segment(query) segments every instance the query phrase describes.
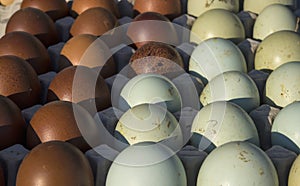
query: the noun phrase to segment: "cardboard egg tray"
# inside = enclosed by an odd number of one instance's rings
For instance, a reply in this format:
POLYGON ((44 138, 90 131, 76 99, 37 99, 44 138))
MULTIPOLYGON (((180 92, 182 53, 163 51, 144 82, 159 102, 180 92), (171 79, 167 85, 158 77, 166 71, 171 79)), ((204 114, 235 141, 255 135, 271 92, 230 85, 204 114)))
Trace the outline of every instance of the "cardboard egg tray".
MULTIPOLYGON (((290 168, 295 159, 297 154, 280 146, 272 146, 271 141, 271 127, 274 119, 280 110, 267 104, 262 104, 261 106, 249 113, 255 124, 258 131, 261 147, 271 159, 277 171, 279 179, 280 186, 286 186, 290 168)), ((55 24, 60 37, 61 42, 47 48, 50 56, 52 64, 54 70, 38 76, 43 89, 40 104, 21 110, 27 124, 28 125, 34 113, 46 103, 47 90, 50 83, 57 73, 57 65, 61 50, 70 37, 69 31, 74 21, 74 18, 67 16, 56 21, 55 24)), ((251 38, 253 25, 257 15, 247 12, 242 11, 237 14, 244 25, 246 32, 247 39, 237 45, 244 55, 248 66, 248 74, 255 82, 259 91, 262 98, 265 83, 269 74, 254 69, 254 59, 255 51, 260 42, 251 38)), ((14 186, 19 165, 29 151, 21 145, 17 144, 1 151, 0 152, 0 160, 4 165, 4 173, 7 186, 14 186)), ((195 186, 199 170, 204 160, 208 154, 188 144, 181 149, 177 154, 181 160, 186 171, 188 186, 195 186)), ((112 162, 91 149, 84 154, 89 161, 94 174, 95 186, 104 186, 107 173, 112 162)), ((119 72, 125 67, 134 51, 133 47, 121 44, 111 49, 114 53, 113 57, 117 66, 119 72)), ((118 121, 115 110, 111 107, 96 114, 94 119, 100 118, 107 130, 112 134, 118 121)), ((120 25, 126 24, 132 22, 132 8, 126 0, 120 0, 118 6, 122 17, 118 20, 120 25)), ((183 10, 183 14, 172 21, 174 23, 186 28, 190 29, 195 18, 188 15, 186 10, 187 0, 182 0, 183 10)), ((183 42, 176 48, 181 55, 187 70, 189 61, 189 57, 195 46, 188 42, 183 42), (183 47, 185 51, 190 51, 189 55, 181 50, 183 47)), ((6 7, 0 7, 0 16, 2 31, 9 14, 16 10, 20 1, 16 1, 13 5, 6 7)), ((183 117, 188 126, 190 126, 196 114, 195 110, 184 108, 182 112, 173 114, 178 118, 183 117)), ((107 145, 103 145, 97 149, 112 159, 117 156, 119 152, 107 145)), ((111 89, 116 75, 104 80, 111 89)), ((176 79, 171 80, 176 84, 180 84, 180 79, 176 79)), ((196 81, 195 85, 201 87, 196 81)), ((299 10, 295 13, 300 15, 299 10)), ((69 1, 70 7, 72 2, 69 1)))

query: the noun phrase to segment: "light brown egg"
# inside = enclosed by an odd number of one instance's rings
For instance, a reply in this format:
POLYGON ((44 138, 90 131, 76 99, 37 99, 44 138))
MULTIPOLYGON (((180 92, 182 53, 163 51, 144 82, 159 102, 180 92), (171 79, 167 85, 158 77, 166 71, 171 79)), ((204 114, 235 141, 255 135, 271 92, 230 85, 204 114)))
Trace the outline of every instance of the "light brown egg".
POLYGON ((68 143, 59 141, 52 141, 39 145, 30 151, 24 159, 21 164, 18 171, 16 181, 16 186, 31 186, 35 185, 62 186, 73 186, 77 185, 88 186, 94 186, 94 181, 93 177, 92 170, 87 159, 82 152, 72 145, 68 143))
POLYGON ((13 3, 15 1, 13 0, 0 0, 0 4, 5 5, 3 6, 7 6, 13 3))
POLYGON ((113 0, 73 0, 72 6, 71 9, 73 16, 75 17, 78 15, 91 8, 101 7, 106 9, 112 13, 117 17, 120 17, 118 8, 116 2, 113 0))
MULTIPOLYGON (((8 98, 4 96, 0 95, 0 151, 13 145, 18 144, 24 144, 25 140, 25 132, 26 126, 20 110, 16 104, 8 98)), ((1 184, 1 172, 0 174, 0 186, 1 184)))
POLYGON ((85 34, 82 35, 79 35, 74 37, 67 41, 62 50, 60 55, 59 69, 61 70, 66 67, 71 65, 76 66, 80 65, 81 66, 85 66, 91 68, 102 68, 100 73, 103 78, 110 77, 116 73, 116 68, 115 63, 112 57, 112 53, 103 41, 99 40, 96 36, 85 34))
POLYGON ((56 29, 54 23, 50 17, 47 14, 40 10, 35 8, 27 7, 28 8, 24 8, 17 11, 12 15, 8 21, 6 28, 6 33, 12 32, 15 31, 22 31, 27 32, 35 36, 47 47, 54 44, 58 42, 58 37, 56 29))
POLYGON ((21 9, 22 8, 30 7, 39 9, 46 13, 47 15, 51 17, 54 21, 60 18, 62 18, 68 15, 69 11, 67 4, 68 3, 64 0, 23 0, 21 5, 21 9))
POLYGON ((78 16, 72 26, 70 30, 70 35, 74 36, 82 34, 89 34, 97 36, 100 36, 106 33, 107 33, 117 26, 117 20, 115 16, 110 12, 103 8, 98 8, 92 8, 87 10, 78 16))
POLYGON ((17 31, 19 32, 12 32, 8 33, 1 38, 0 41, 0 56, 8 55, 12 55, 17 56, 25 60, 33 67, 37 74, 42 74, 47 72, 51 70, 51 66, 50 59, 49 55, 46 49, 40 41, 36 38, 30 34, 25 32, 21 32, 17 31))
POLYGON ((89 111, 90 113, 95 114, 95 112, 108 108, 111 104, 110 97, 110 93, 108 87, 103 78, 90 68, 82 66, 71 66, 64 69, 58 73, 52 81, 48 89, 48 101, 59 100, 73 102, 79 104, 89 111))
POLYGON ((166 43, 172 45, 177 45, 178 43, 178 36, 174 26, 167 17, 164 16, 158 13, 152 12, 146 12, 141 14, 140 14, 134 18, 133 22, 131 22, 128 28, 127 34, 129 37, 138 48, 147 43, 153 41, 166 43))
POLYGON ((41 89, 39 80, 34 70, 27 62, 22 59, 15 56, 0 56, 0 95, 6 96, 16 103, 19 107, 19 108, 23 109, 34 105, 40 102, 40 95, 41 89))
POLYGON ((146 12, 156 12, 161 14, 171 19, 178 17, 181 13, 181 4, 180 0, 135 0, 133 10, 134 8, 135 14, 138 14, 146 12))

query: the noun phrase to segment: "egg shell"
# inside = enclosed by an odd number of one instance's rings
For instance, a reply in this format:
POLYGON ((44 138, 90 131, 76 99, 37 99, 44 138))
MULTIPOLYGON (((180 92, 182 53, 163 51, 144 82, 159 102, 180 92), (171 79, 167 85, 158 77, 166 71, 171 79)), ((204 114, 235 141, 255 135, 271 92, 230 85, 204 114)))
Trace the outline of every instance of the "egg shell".
POLYGON ((82 152, 72 145, 65 142, 55 141, 45 143, 41 144, 36 147, 29 152, 22 162, 19 168, 16 181, 16 186, 41 185, 39 184, 60 186, 69 185, 80 185, 93 186, 94 184, 93 173, 88 161, 82 152))
POLYGON ((141 143, 134 145, 128 147, 124 150, 116 157, 109 170, 106 181, 106 186, 117 186, 121 185, 126 186, 138 186, 142 185, 147 186, 159 185, 170 186, 187 186, 186 175, 183 165, 180 160, 175 153, 171 151, 168 147, 158 144, 151 143, 141 143))
POLYGON ((244 11, 249 11, 258 14, 260 14, 263 9, 268 6, 272 4, 277 4, 288 5, 288 6, 296 8, 296 1, 294 0, 262 0, 258 1, 248 0, 244 0, 244 7, 243 5, 244 11))
POLYGON ((38 79, 37 75, 32 67, 24 60, 18 57, 14 56, 0 56, 0 78, 1 82, 0 90, 0 94, 9 98, 18 105, 19 108, 22 109, 32 106, 39 103, 41 90, 40 83, 38 79))
POLYGON ((296 159, 293 163, 291 168, 289 172, 288 181, 288 185, 291 186, 295 186, 299 185, 299 171, 298 173, 300 166, 300 159, 299 154, 296 159))
POLYGON ((25 60, 33 67, 37 74, 42 74, 47 72, 51 70, 51 66, 49 54, 48 54, 46 49, 40 41, 36 38, 30 34, 25 32, 18 31, 16 32, 11 32, 4 35, 0 40, 0 56, 9 55, 13 55, 21 58, 25 60))
POLYGON ((232 142, 223 145, 211 152, 204 161, 200 169, 197 180, 197 186, 202 186, 209 185, 213 186, 222 185, 238 185, 249 186, 258 185, 275 186, 279 186, 277 173, 275 168, 268 156, 260 149, 254 145, 250 143, 246 142, 232 142))
POLYGON ((21 5, 21 9, 22 8, 30 7, 39 9, 46 13, 47 15, 51 17, 53 21, 55 21, 68 15, 69 11, 69 9, 66 1, 64 0, 50 0, 52 1, 44 0, 23 0, 21 5))
POLYGON ((220 38, 211 38, 200 43, 193 51, 190 58, 189 63, 189 71, 195 76, 200 78, 203 82, 209 81, 218 75, 228 71, 236 71, 247 72, 247 65, 244 56, 240 50, 235 44, 228 40, 220 38))
POLYGON ((238 0, 223 1, 221 0, 216 1, 212 0, 208 1, 198 0, 188 0, 187 5, 187 10, 188 14, 196 17, 200 16, 203 13, 209 10, 214 9, 223 9, 231 11, 235 13, 238 13, 240 4, 238 0))
MULTIPOLYGON (((235 141, 248 141, 258 146, 259 146, 259 140, 257 130, 253 121, 250 117, 245 111, 235 104, 229 102, 225 102, 215 102, 207 105, 200 110, 194 119, 191 130, 192 133, 203 136, 206 138, 217 147, 230 142, 235 141)), ((208 146, 200 141, 195 140, 191 139, 193 144, 201 150, 205 150, 208 146)))
POLYGON ((10 5, 15 1, 13 0, 0 0, 0 4, 6 6, 10 5))
POLYGON ((233 13, 227 10, 221 9, 214 9, 207 11, 199 16, 192 25, 190 37, 190 42, 194 42, 194 43, 198 44, 204 40, 217 37, 231 40, 235 43, 239 43, 245 39, 245 32, 244 27, 241 21, 236 14, 233 13))
POLYGON ((235 103, 241 107, 247 112, 252 111, 260 105, 260 99, 258 90, 253 80, 246 74, 241 72, 235 71, 229 71, 217 76, 210 81, 204 88, 200 96, 200 101, 204 106, 210 103, 218 101, 229 101, 235 103))
POLYGON ((295 61, 300 61, 300 52, 299 54, 300 46, 300 35, 297 33, 293 31, 279 31, 270 35, 263 40, 258 47, 255 54, 255 59, 254 61, 255 69, 260 70, 274 70, 280 66, 281 65, 288 62, 295 61))

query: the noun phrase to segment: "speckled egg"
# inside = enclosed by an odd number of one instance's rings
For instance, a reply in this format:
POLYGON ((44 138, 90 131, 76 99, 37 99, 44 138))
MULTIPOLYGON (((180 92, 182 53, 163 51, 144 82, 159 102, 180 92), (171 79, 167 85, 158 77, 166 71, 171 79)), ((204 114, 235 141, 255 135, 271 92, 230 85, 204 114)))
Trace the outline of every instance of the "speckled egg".
POLYGON ((289 172, 288 183, 289 186, 296 186, 298 185, 300 180, 299 179, 300 162, 300 157, 298 154, 298 156, 294 162, 293 163, 291 168, 289 172))
POLYGON ((287 5, 291 7, 296 7, 296 1, 294 0, 262 0, 258 1, 248 0, 244 0, 244 11, 248 11, 252 12, 256 14, 260 14, 263 9, 268 6, 272 4, 280 4, 287 5))

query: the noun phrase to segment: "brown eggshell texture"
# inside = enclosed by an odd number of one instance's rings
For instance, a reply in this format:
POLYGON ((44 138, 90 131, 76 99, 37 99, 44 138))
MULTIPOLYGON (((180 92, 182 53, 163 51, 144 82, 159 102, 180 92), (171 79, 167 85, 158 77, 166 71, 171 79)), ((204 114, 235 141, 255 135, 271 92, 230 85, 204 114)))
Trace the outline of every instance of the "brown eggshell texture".
POLYGON ((88 186, 94 186, 93 176, 91 168, 88 161, 82 152, 74 146, 70 144, 65 142, 56 141, 52 141, 42 144, 38 145, 36 148, 32 149, 22 162, 19 168, 16 180, 16 185, 19 186, 49 185, 50 186, 73 186, 77 185, 88 186))
POLYGON ((12 32, 15 31, 22 31, 27 32, 35 36, 47 47, 54 44, 58 42, 58 37, 56 29, 54 23, 50 17, 45 13, 40 10, 35 8, 27 7, 28 8, 24 8, 17 11, 12 15, 8 21, 6 28, 6 33, 12 32))
POLYGON ((23 0, 21 6, 21 8, 25 8, 30 7, 39 9, 44 12, 54 20, 54 21, 60 18, 62 18, 68 15, 68 11, 69 11, 67 4, 65 0, 23 0))
POLYGON ((0 56, 8 55, 12 55, 17 56, 29 62, 29 64, 33 67, 37 74, 42 74, 47 72, 51 70, 51 66, 50 59, 49 55, 46 49, 40 41, 36 38, 30 34, 25 32, 21 32, 17 31, 18 32, 11 32, 3 36, 0 40, 0 56))
POLYGON ((41 89, 39 80, 34 70, 27 62, 22 59, 15 56, 0 56, 0 83, 1 81, 0 90, 0 94, 8 97, 18 105, 21 109, 29 107, 39 103, 41 89))

